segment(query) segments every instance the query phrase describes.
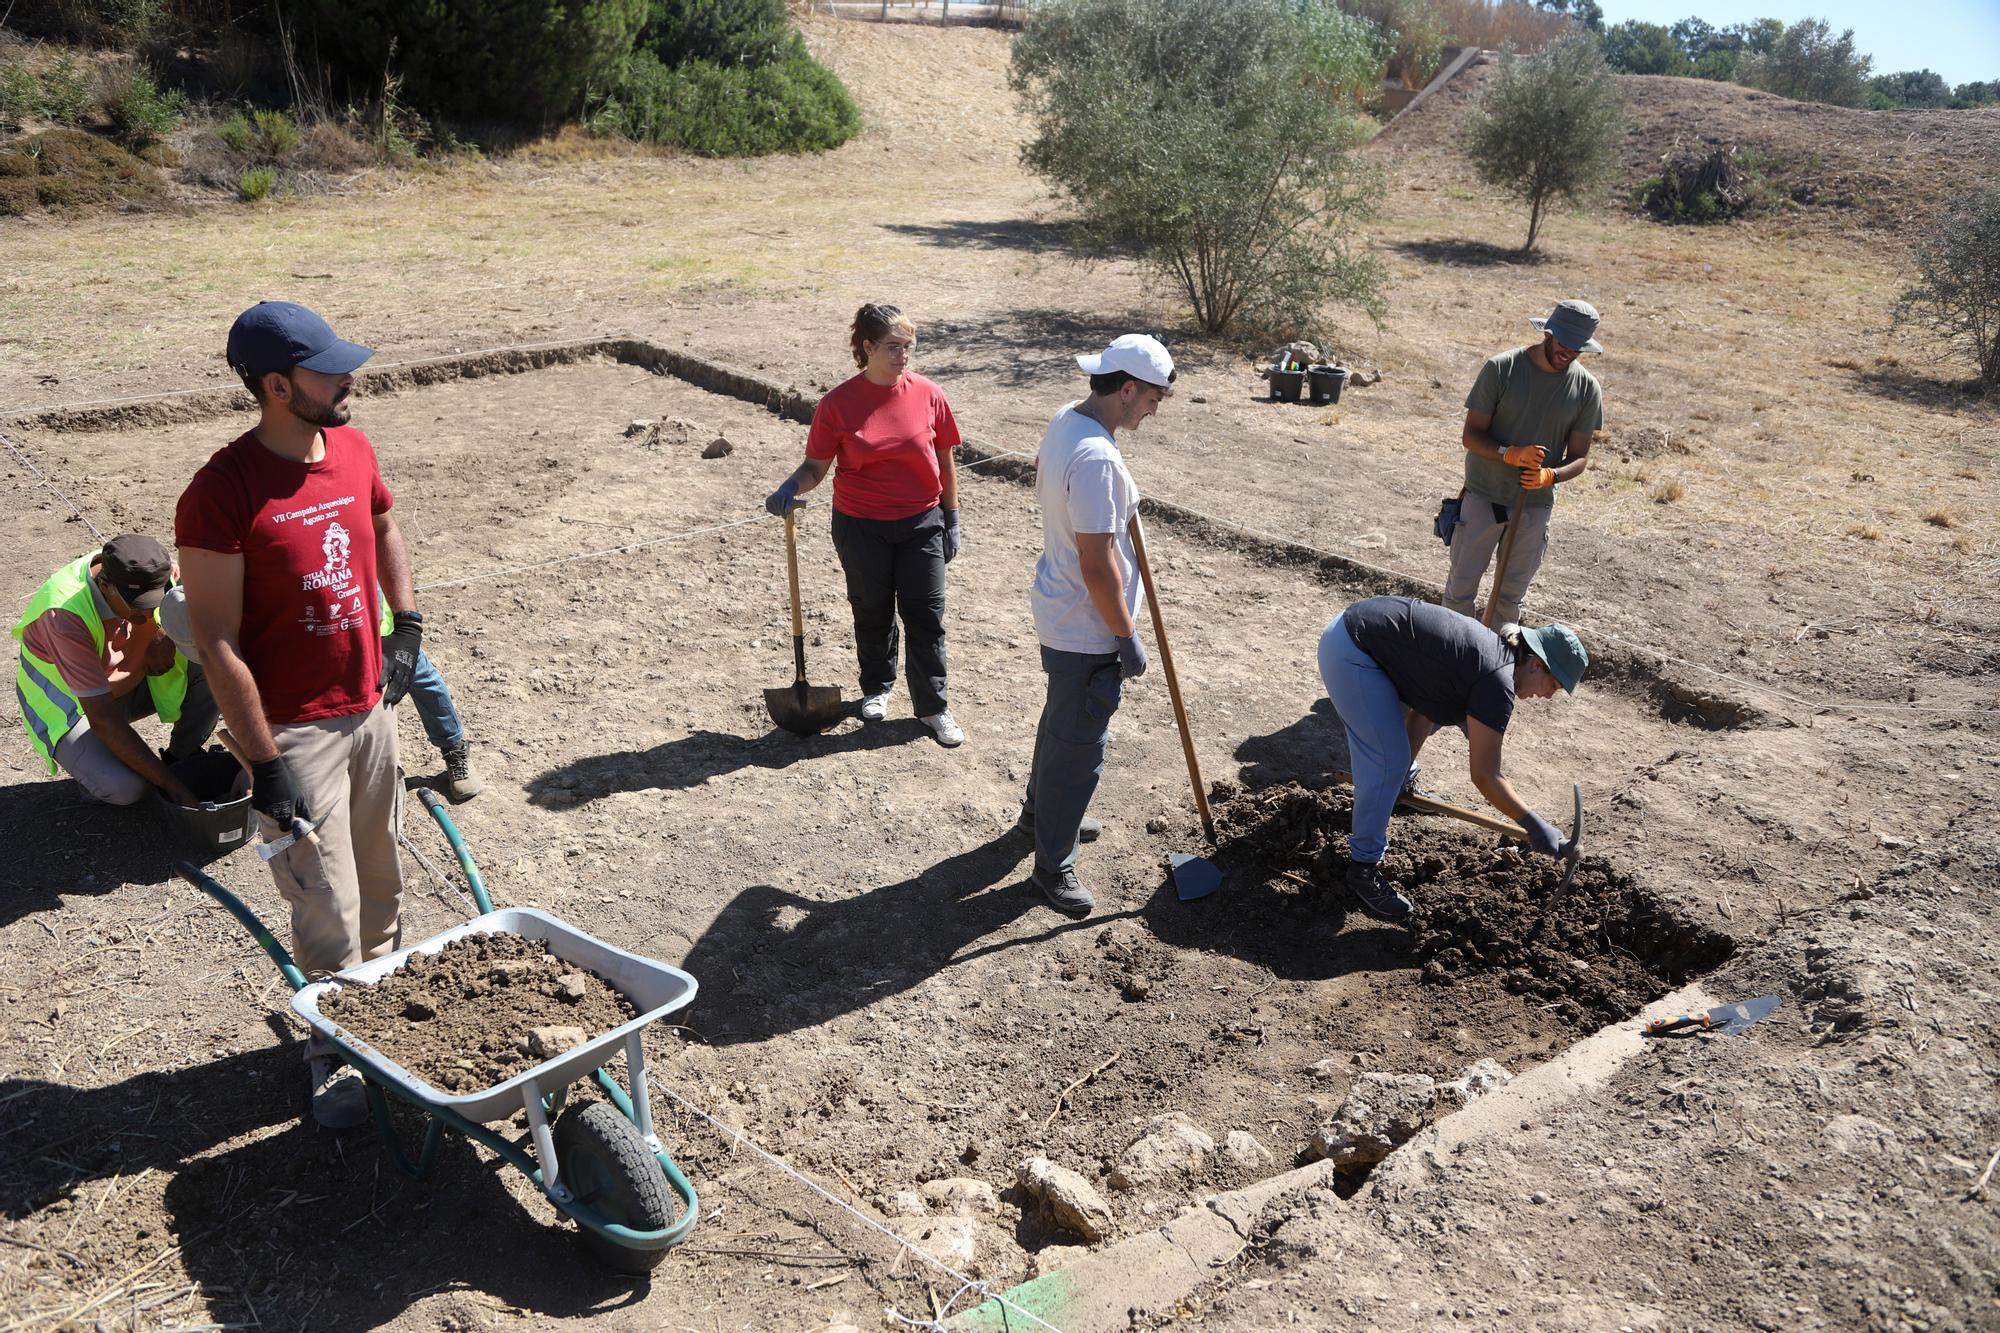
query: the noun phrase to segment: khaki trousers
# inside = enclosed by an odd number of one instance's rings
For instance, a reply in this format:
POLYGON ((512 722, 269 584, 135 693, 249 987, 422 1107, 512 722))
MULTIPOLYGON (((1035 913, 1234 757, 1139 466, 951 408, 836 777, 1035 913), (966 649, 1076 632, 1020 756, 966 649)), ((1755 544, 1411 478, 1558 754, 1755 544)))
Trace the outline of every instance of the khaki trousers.
MULTIPOLYGON (((1469 491, 1463 500, 1449 549, 1450 567, 1442 602, 1446 608, 1471 617, 1481 580, 1508 528, 1497 520, 1492 502, 1469 491)), ((1509 556, 1508 568, 1495 573, 1496 590, 1488 595, 1498 606, 1491 627, 1517 621, 1527 591, 1547 551, 1553 506, 1534 507, 1515 505, 1509 511, 1511 521, 1522 525, 1509 556)))
MULTIPOLYGON (((290 906, 294 960, 313 979, 392 951, 400 942, 399 915, 403 886, 396 837, 402 793, 393 712, 379 707, 364 713, 273 728, 274 739, 313 821, 325 820, 318 828, 319 847, 300 841, 268 862, 280 893, 290 906)), ((259 814, 260 835, 267 841, 282 835, 275 822, 259 814)))

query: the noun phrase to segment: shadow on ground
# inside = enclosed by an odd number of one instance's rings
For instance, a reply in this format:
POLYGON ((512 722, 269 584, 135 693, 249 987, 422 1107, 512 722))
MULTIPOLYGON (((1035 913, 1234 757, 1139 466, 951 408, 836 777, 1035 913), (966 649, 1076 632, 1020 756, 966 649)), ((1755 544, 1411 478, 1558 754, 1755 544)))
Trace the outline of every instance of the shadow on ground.
POLYGON ((87 799, 73 779, 32 780, 0 789, 0 921, 0 927, 30 915, 61 909, 66 896, 109 894, 134 886, 163 884, 172 879, 174 861, 184 859, 204 868, 229 853, 190 840, 169 812, 150 799, 129 807, 109 806, 87 799))
POLYGON ((897 223, 884 224, 885 230, 932 245, 954 248, 968 246, 1036 252, 1067 251, 1071 229, 1068 224, 1025 219, 1000 220, 959 220, 935 224, 897 223))
POLYGON ((526 787, 531 805, 567 811, 618 792, 658 789, 680 790, 697 786, 711 779, 749 768, 780 770, 803 761, 909 743, 933 743, 928 729, 913 717, 855 726, 815 736, 800 736, 778 729, 756 738, 703 730, 643 751, 624 751, 584 757, 536 776, 526 787))
POLYGON ((1516 248, 1499 246, 1488 242, 1462 239, 1395 240, 1390 247, 1402 255, 1424 262, 1453 267, 1534 266, 1550 262, 1550 256, 1540 251, 1524 252, 1516 248))
MULTIPOLYGON (((321 1131, 305 1116, 307 1092, 299 1044, 275 1017, 281 1044, 183 1068, 147 1072, 103 1088, 83 1088, 31 1079, 0 1080, 0 1101, 9 1111, 10 1149, 0 1170, 0 1216, 19 1224, 56 1205, 76 1210, 148 1171, 165 1173, 166 1235, 139 1233, 133 1252, 150 1255, 178 1243, 179 1259, 221 1326, 347 1330, 391 1324, 415 1302, 445 1289, 471 1289, 546 1317, 571 1319, 642 1300, 647 1285, 590 1264, 547 1206, 530 1213, 503 1186, 499 1162, 481 1160, 464 1138, 448 1134, 429 1175, 417 1182, 396 1173, 371 1126, 342 1136, 321 1131), (256 1135, 219 1153, 217 1146, 256 1135)), ((415 1115, 399 1115, 407 1143, 422 1131, 415 1115)))
POLYGON ((1885 367, 1873 369, 1851 369, 1855 384, 1864 391, 1905 403, 1948 411, 1978 403, 1982 396, 1982 385, 1978 379, 1960 379, 1929 375, 1904 367, 1885 367))
POLYGON ((1239 782, 1245 787, 1260 788, 1294 780, 1315 787, 1330 781, 1335 773, 1350 771, 1345 731, 1329 698, 1316 697, 1309 712, 1298 720, 1272 733, 1245 738, 1233 753, 1241 765, 1239 782))
POLYGON ((1102 349, 1112 338, 1134 331, 1151 331, 1171 337, 1171 331, 1157 329, 1152 318, 1135 312, 1086 318, 1069 311, 1043 308, 1014 310, 983 318, 920 323, 922 370, 932 378, 977 377, 1011 385, 1060 380, 1074 381, 1079 393, 1084 385, 1073 356, 1102 349))
POLYGON ((701 982, 701 991, 686 1022, 711 1044, 735 1046, 805 1029, 884 1001, 947 969, 1005 949, 1035 945, 1071 930, 1095 930, 1130 913, 1104 913, 1074 922, 1055 913, 1027 880, 1034 844, 1028 831, 1012 828, 985 843, 941 861, 915 877, 830 901, 816 901, 767 884, 748 887, 720 911, 680 964, 701 982), (988 938, 1026 915, 1041 929, 1027 935, 997 940, 988 938))

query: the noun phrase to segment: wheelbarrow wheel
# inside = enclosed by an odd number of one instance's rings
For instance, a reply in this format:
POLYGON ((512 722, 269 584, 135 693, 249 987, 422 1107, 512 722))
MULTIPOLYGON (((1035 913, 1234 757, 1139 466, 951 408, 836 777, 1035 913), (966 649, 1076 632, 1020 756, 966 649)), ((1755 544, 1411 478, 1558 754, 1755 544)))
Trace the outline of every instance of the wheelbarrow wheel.
MULTIPOLYGON (((642 1232, 668 1228, 675 1216, 676 1200, 654 1155, 636 1129, 615 1107, 603 1101, 574 1104, 559 1119, 553 1131, 560 1178, 578 1202, 587 1205, 611 1222, 642 1232)), ((664 1259, 666 1250, 643 1250, 626 1247, 588 1227, 578 1227, 585 1249, 598 1261, 618 1271, 633 1274, 648 1273, 664 1259)))

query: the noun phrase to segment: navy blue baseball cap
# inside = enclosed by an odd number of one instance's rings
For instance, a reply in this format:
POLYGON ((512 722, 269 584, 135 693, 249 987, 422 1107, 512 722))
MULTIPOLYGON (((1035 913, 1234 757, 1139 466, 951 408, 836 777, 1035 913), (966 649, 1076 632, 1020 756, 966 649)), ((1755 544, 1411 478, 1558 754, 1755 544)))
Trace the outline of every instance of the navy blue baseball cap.
POLYGON ((373 350, 340 339, 322 317, 303 306, 291 302, 263 301, 242 313, 231 327, 226 346, 227 361, 242 376, 254 376, 300 368, 333 375, 352 373, 373 355, 373 350))

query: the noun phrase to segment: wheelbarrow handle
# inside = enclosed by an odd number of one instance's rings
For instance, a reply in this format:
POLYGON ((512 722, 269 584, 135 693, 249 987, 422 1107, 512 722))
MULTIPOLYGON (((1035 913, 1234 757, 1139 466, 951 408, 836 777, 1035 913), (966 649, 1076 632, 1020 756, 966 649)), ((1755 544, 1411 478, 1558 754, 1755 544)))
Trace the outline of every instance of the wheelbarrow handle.
POLYGON ((306 976, 297 966, 286 949, 279 943, 260 919, 234 894, 187 861, 175 862, 175 871, 193 885, 215 899, 241 923, 277 966, 295 993, 308 985, 306 976))

